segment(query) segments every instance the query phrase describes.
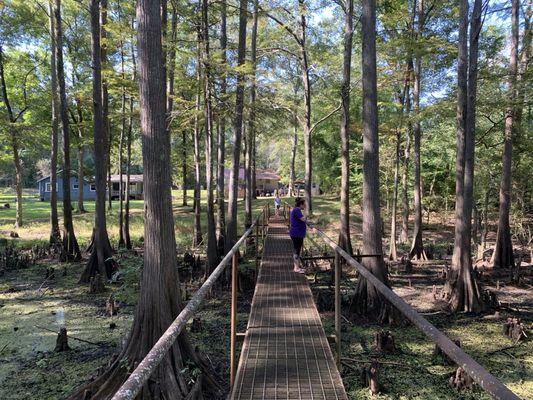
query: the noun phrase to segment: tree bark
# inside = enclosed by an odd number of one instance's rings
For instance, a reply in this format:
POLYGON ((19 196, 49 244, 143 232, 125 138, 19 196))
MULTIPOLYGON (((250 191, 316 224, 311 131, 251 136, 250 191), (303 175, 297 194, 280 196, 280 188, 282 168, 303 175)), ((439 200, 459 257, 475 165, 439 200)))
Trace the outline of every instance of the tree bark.
POLYGON ((299 125, 296 116, 296 110, 294 111, 293 126, 293 134, 291 146, 290 172, 289 188, 288 192, 288 196, 294 196, 295 190, 295 183, 296 179, 295 166, 297 149, 298 141, 298 129, 299 125))
POLYGON ((220 116, 217 134, 217 172, 216 195, 217 215, 216 224, 217 248, 220 255, 224 253, 226 231, 225 220, 225 150, 226 122, 225 107, 227 87, 226 72, 225 70, 227 62, 227 5, 226 0, 221 0, 220 5, 220 34, 221 62, 222 75, 220 78, 220 97, 219 108, 220 116))
MULTIPOLYGON (((102 375, 70 397, 81 398, 89 391, 92 399, 110 399, 126 378, 128 374, 140 361, 157 341, 181 310, 179 279, 176 266, 177 262, 171 191, 170 158, 170 141, 166 129, 166 97, 161 38, 161 25, 160 2, 156 0, 139 0, 137 4, 139 67, 140 113, 143 153, 145 196, 144 263, 139 301, 135 313, 134 322, 126 344, 119 355, 102 375)), ((139 395, 139 399, 158 398, 185 399, 194 384, 190 385, 183 372, 186 363, 201 364, 184 332, 169 351, 139 395)), ((213 381, 203 376, 204 388, 213 387, 213 381)))
POLYGON ((239 0, 239 25, 237 65, 239 69, 237 76, 236 100, 234 126, 234 137, 232 161, 232 167, 230 175, 228 203, 227 233, 225 247, 227 253, 233 246, 236 240, 237 232, 237 209, 238 187, 243 123, 244 95, 245 76, 241 69, 245 62, 246 52, 246 31, 248 7, 248 0, 239 0))
POLYGON ((349 153, 350 145, 350 95, 351 73, 351 59, 353 36, 353 13, 354 5, 353 0, 345 0, 345 7, 344 42, 343 59, 343 76, 341 90, 341 118, 340 129, 341 151, 341 178, 340 201, 340 219, 339 246, 350 254, 352 253, 352 247, 350 233, 350 209, 349 205, 350 201, 349 197, 350 183, 349 175, 350 173, 350 157, 349 153))
POLYGON ((252 226, 252 200, 254 196, 253 179, 253 155, 254 139, 256 132, 256 81, 257 38, 258 20, 258 0, 253 0, 253 19, 251 39, 250 50, 251 75, 250 80, 250 96, 248 130, 246 133, 245 172, 246 185, 245 200, 245 228, 252 226))
MULTIPOLYGON (((424 243, 422 239, 422 194, 420 170, 421 166, 420 157, 420 142, 422 135, 422 129, 420 123, 420 81, 422 77, 422 57, 419 53, 415 59, 415 65, 413 87, 413 97, 415 120, 413 128, 414 146, 414 158, 415 169, 414 194, 413 196, 414 200, 415 218, 413 230, 413 240, 409 257, 418 260, 428 260, 424 251, 424 243)), ((416 38, 420 41, 424 27, 425 20, 424 7, 424 0, 418 0, 417 9, 417 19, 418 25, 416 34, 416 38)))
POLYGON ((51 44, 51 62, 50 66, 51 86, 51 98, 52 96, 51 113, 52 117, 51 122, 51 149, 50 172, 50 185, 51 189, 50 196, 50 221, 51 229, 49 242, 52 247, 61 243, 61 237, 58 218, 57 197, 57 170, 59 139, 59 103, 57 81, 56 44, 55 35, 55 16, 53 3, 49 0, 49 25, 51 44))
MULTIPOLYGON (((413 239, 409 256, 418 260, 426 260, 427 258, 423 247, 422 230, 422 201, 421 178, 421 161, 420 157, 421 147, 420 99, 420 90, 421 72, 422 64, 421 55, 417 55, 415 59, 414 79, 413 86, 413 97, 415 120, 413 128, 414 147, 414 218, 413 239)), ((417 6, 417 21, 418 25, 416 35, 417 39, 421 39, 425 23, 424 4, 424 0, 419 0, 417 6)))
POLYGON ((473 181, 475 104, 477 71, 478 42, 481 25, 481 0, 475 0, 471 26, 470 49, 470 55, 467 50, 468 8, 468 0, 460 0, 460 17, 458 47, 458 68, 457 143, 456 172, 456 215, 454 249, 451 269, 444 293, 448 299, 451 310, 456 311, 478 312, 484 309, 480 294, 480 287, 473 274, 471 254, 471 222, 473 198, 473 181))
POLYGON ((125 136, 127 135, 126 116, 126 104, 127 100, 126 97, 124 59, 124 45, 122 41, 120 46, 121 68, 121 77, 122 81, 121 96, 121 128, 119 140, 118 163, 119 185, 119 238, 118 247, 125 247, 124 228, 124 202, 125 192, 123 176, 123 151, 125 136))
POLYGON ((397 208, 399 175, 400 153, 400 148, 401 138, 400 131, 401 130, 397 129, 396 134, 396 142, 394 170, 394 175, 393 190, 391 212, 391 226, 390 233, 389 254, 389 258, 392 262, 397 260, 396 232, 397 230, 397 208))
MULTIPOLYGON (((382 235, 380 209, 379 180, 379 149, 378 126, 377 91, 376 56, 376 0, 362 0, 362 79, 363 101, 363 201, 363 254, 382 254, 382 235)), ((373 285, 369 284, 366 280, 360 277, 357 284, 352 306, 358 313, 369 316, 383 322, 390 320, 391 315, 390 306, 373 285)), ((386 266, 382 257, 369 257, 363 259, 363 265, 385 284, 389 285, 386 266)))
POLYGON ((212 155, 213 147, 213 139, 212 88, 212 76, 210 55, 208 5, 208 0, 200 0, 202 13, 201 33, 200 37, 202 52, 202 60, 204 76, 203 82, 204 106, 205 140, 205 150, 206 186, 206 212, 207 222, 206 233, 207 237, 206 250, 207 254, 206 279, 218 264, 218 257, 216 235, 216 229, 214 213, 213 182, 213 159, 212 155))
POLYGON ((105 133, 107 161, 107 185, 108 205, 108 209, 112 210, 112 195, 111 172, 111 132, 109 118, 109 93, 108 84, 105 71, 108 67, 107 48, 107 31, 106 27, 107 23, 108 5, 108 0, 100 0, 100 16, 101 58, 101 62, 103 71, 102 78, 102 90, 101 88, 102 100, 103 128, 105 133))
POLYGON ((193 206, 194 210, 194 229, 193 246, 197 247, 202 243, 201 214, 201 172, 200 149, 200 104, 202 87, 201 66, 200 43, 198 42, 197 54, 198 60, 196 75, 197 83, 197 90, 195 104, 195 114, 193 139, 194 143, 195 173, 194 202, 193 206))
POLYGON ((509 102, 505 117, 505 121, 504 144, 502 158, 502 172, 499 195, 499 216, 495 250, 492 257, 492 263, 495 268, 507 268, 514 267, 514 257, 509 220, 510 204, 511 181, 512 177, 512 155, 513 139, 515 131, 514 125, 517 108, 516 102, 517 98, 518 58, 519 16, 519 4, 518 0, 512 0, 512 28, 510 52, 509 75, 510 76, 508 102, 509 102))
MULTIPOLYGON (((130 227, 130 187, 131 165, 131 152, 133 124, 134 100, 133 96, 130 96, 129 103, 129 116, 127 133, 126 178, 124 216, 123 235, 126 249, 132 249, 129 225, 130 227)), ((132 74, 131 78, 134 83, 136 80, 136 69, 137 71, 136 58, 133 43, 133 36, 131 39, 131 44, 132 74)), ((132 17, 131 25, 133 31, 134 26, 134 19, 132 17)))
POLYGON ((55 0, 55 23, 56 51, 57 73, 59 96, 59 104, 63 142, 63 170, 62 174, 63 186, 63 223, 64 227, 63 242, 63 254, 61 258, 64 260, 77 260, 81 259, 81 252, 75 235, 72 216, 72 211, 70 187, 70 177, 71 173, 70 158, 70 135, 67 105, 65 81, 63 57, 63 39, 61 13, 61 0, 55 0))
MULTIPOLYGON (((408 187, 408 182, 410 158, 412 126, 409 122, 406 132, 405 141, 404 155, 402 159, 402 192, 401 196, 402 208, 402 220, 399 238, 399 243, 404 244, 408 243, 408 226, 410 210, 409 208, 408 187)), ((405 113, 410 115, 411 111, 411 99, 410 95, 411 81, 411 77, 413 70, 413 65, 412 56, 409 56, 407 62, 406 81, 405 108, 405 113)))
POLYGON ((306 22, 307 8, 304 0, 298 0, 300 17, 299 24, 299 42, 300 55, 299 59, 301 72, 301 76, 304 92, 304 102, 305 118, 303 130, 305 162, 305 195, 306 215, 311 215, 312 211, 312 197, 311 193, 312 185, 312 154, 311 131, 311 85, 309 75, 309 69, 308 54, 306 44, 306 22))
POLYGON ((91 24, 92 70, 93 135, 94 141, 95 179, 96 191, 95 214, 95 225, 93 233, 93 242, 91 254, 85 269, 80 278, 80 283, 89 283, 91 279, 101 279, 105 276, 110 280, 113 272, 113 264, 110 260, 112 251, 107 232, 106 219, 106 175, 108 158, 106 156, 106 141, 104 113, 103 109, 101 47, 100 7, 104 4, 97 0, 92 0, 90 8, 91 24))
POLYGON ((77 116, 78 126, 78 143, 77 156, 78 164, 77 173, 78 185, 77 208, 77 213, 85 213, 86 211, 84 207, 84 197, 83 184, 85 180, 84 171, 84 160, 85 150, 83 141, 84 139, 84 132, 83 123, 84 119, 81 104, 81 99, 76 99, 76 103, 78 118, 77 116))
POLYGON ((3 101, 7 110, 9 122, 8 126, 9 138, 13 153, 13 160, 15 171, 16 210, 15 228, 19 228, 23 224, 22 213, 22 165, 20 160, 19 141, 17 134, 16 124, 19 119, 22 118, 27 106, 20 111, 17 116, 15 114, 13 110, 9 99, 7 85, 5 77, 3 49, 0 44, 0 82, 3 101))

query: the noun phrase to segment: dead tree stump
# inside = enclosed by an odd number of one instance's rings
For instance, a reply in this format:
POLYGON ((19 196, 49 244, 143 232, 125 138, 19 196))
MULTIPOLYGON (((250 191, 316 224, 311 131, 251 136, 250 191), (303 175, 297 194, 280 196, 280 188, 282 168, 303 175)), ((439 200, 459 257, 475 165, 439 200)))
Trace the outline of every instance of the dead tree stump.
MULTIPOLYGON (((442 350, 438 345, 439 344, 435 344, 433 355, 435 357, 441 356, 443 361, 444 366, 445 365, 455 365, 455 362, 445 353, 442 350)), ((453 341, 458 347, 462 347, 459 340, 453 340, 453 341)))
POLYGON ((504 335, 513 340, 517 342, 526 337, 524 326, 520 318, 514 317, 509 317, 505 323, 504 322, 503 331, 504 335))
POLYGON ((379 393, 379 384, 378 380, 379 364, 375 359, 369 366, 362 368, 361 373, 361 377, 365 387, 368 387, 372 395, 375 395, 379 393))
POLYGON ((65 327, 61 327, 56 340, 56 345, 54 351, 57 352, 67 351, 71 349, 70 348, 68 344, 68 340, 67 331, 65 327))
POLYGON ((471 389, 474 383, 473 379, 459 366, 456 371, 450 378, 449 382, 452 387, 459 391, 464 390, 471 389))
POLYGON ((499 307, 500 305, 497 295, 495 292, 488 289, 486 289, 482 292, 482 296, 483 302, 488 308, 492 308, 494 309, 499 307))
POLYGON ((119 307, 115 299, 113 294, 111 294, 108 298, 106 302, 106 312, 109 316, 113 316, 118 314, 118 311, 119 307))
POLYGON ((92 293, 100 293, 104 291, 104 285, 102 280, 100 274, 97 273, 95 276, 90 278, 89 287, 89 292, 92 293))
POLYGON ((382 330, 375 333, 375 340, 374 344, 376 349, 379 351, 387 353, 394 353, 396 350, 395 344, 395 340, 393 334, 389 331, 382 330))
POLYGON ((190 331, 194 333, 197 333, 201 331, 203 326, 203 322, 200 317, 195 317, 192 322, 191 324, 190 331))

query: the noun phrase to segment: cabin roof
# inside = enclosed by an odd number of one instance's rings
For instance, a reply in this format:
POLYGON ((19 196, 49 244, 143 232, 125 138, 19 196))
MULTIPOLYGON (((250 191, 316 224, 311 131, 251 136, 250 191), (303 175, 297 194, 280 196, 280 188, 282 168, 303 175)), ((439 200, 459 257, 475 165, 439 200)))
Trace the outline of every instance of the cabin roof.
MULTIPOLYGON (((50 179, 51 176, 49 175, 41 178, 36 181, 38 183, 44 180, 50 179)), ((57 173, 57 179, 62 179, 62 170, 58 170, 57 173)), ((84 182, 88 183, 92 183, 94 181, 92 180, 88 180, 87 177, 84 177, 84 182)), ((71 171, 71 177, 76 178, 77 178, 77 173, 76 173, 73 171, 71 171)))

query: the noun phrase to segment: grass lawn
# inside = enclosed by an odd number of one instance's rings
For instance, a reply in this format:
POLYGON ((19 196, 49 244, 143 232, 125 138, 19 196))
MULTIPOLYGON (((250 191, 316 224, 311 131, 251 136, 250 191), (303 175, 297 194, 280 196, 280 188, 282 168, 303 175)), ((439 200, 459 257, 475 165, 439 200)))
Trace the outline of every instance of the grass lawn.
MULTIPOLYGON (((23 226, 16 230, 20 237, 15 241, 24 247, 29 247, 36 242, 48 242, 50 228, 49 219, 50 207, 48 202, 41 202, 36 192, 31 190, 26 190, 23 197, 23 226)), ((176 240, 179 248, 188 248, 192 242, 193 232, 192 191, 188 190, 188 206, 182 206, 182 200, 183 194, 181 190, 173 190, 174 210, 176 240)), ((71 203, 74 208, 73 219, 76 236, 81 245, 87 244, 90 240, 94 223, 94 215, 95 201, 85 201, 84 205, 87 212, 83 214, 76 213, 76 202, 71 203)), ((14 226, 16 213, 15 206, 15 196, 13 191, 0 191, 0 204, 9 203, 11 207, 7 209, 0 208, 0 237, 8 237, 14 226)), ((133 243, 137 242, 144 234, 144 219, 143 212, 144 202, 140 200, 130 200, 130 233, 133 243)), ((112 244, 118 243, 118 232, 119 201, 113 201, 112 206, 107 215, 107 227, 112 244)), ((243 232, 244 208, 243 202, 241 198, 238 202, 238 225, 243 232)), ((265 203, 271 199, 264 198, 254 201, 253 206, 254 216, 265 203)), ((202 191, 201 203, 204 211, 206 204, 206 192, 202 191)), ((205 213, 202 211, 202 229, 205 234, 206 224, 205 213)), ((62 214, 62 203, 59 204, 60 227, 62 214)))

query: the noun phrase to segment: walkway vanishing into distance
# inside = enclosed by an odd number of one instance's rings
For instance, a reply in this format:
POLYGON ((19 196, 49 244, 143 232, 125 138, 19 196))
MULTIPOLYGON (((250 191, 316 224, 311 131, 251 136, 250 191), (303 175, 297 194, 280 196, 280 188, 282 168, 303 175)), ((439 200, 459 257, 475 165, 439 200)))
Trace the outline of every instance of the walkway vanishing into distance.
POLYGON ((271 217, 269 223, 268 231, 264 245, 262 260, 252 303, 251 312, 241 353, 231 399, 238 400, 266 399, 270 400, 285 399, 323 400, 347 399, 344 387, 318 313, 306 276, 293 272, 292 247, 285 219, 278 217, 271 217))

